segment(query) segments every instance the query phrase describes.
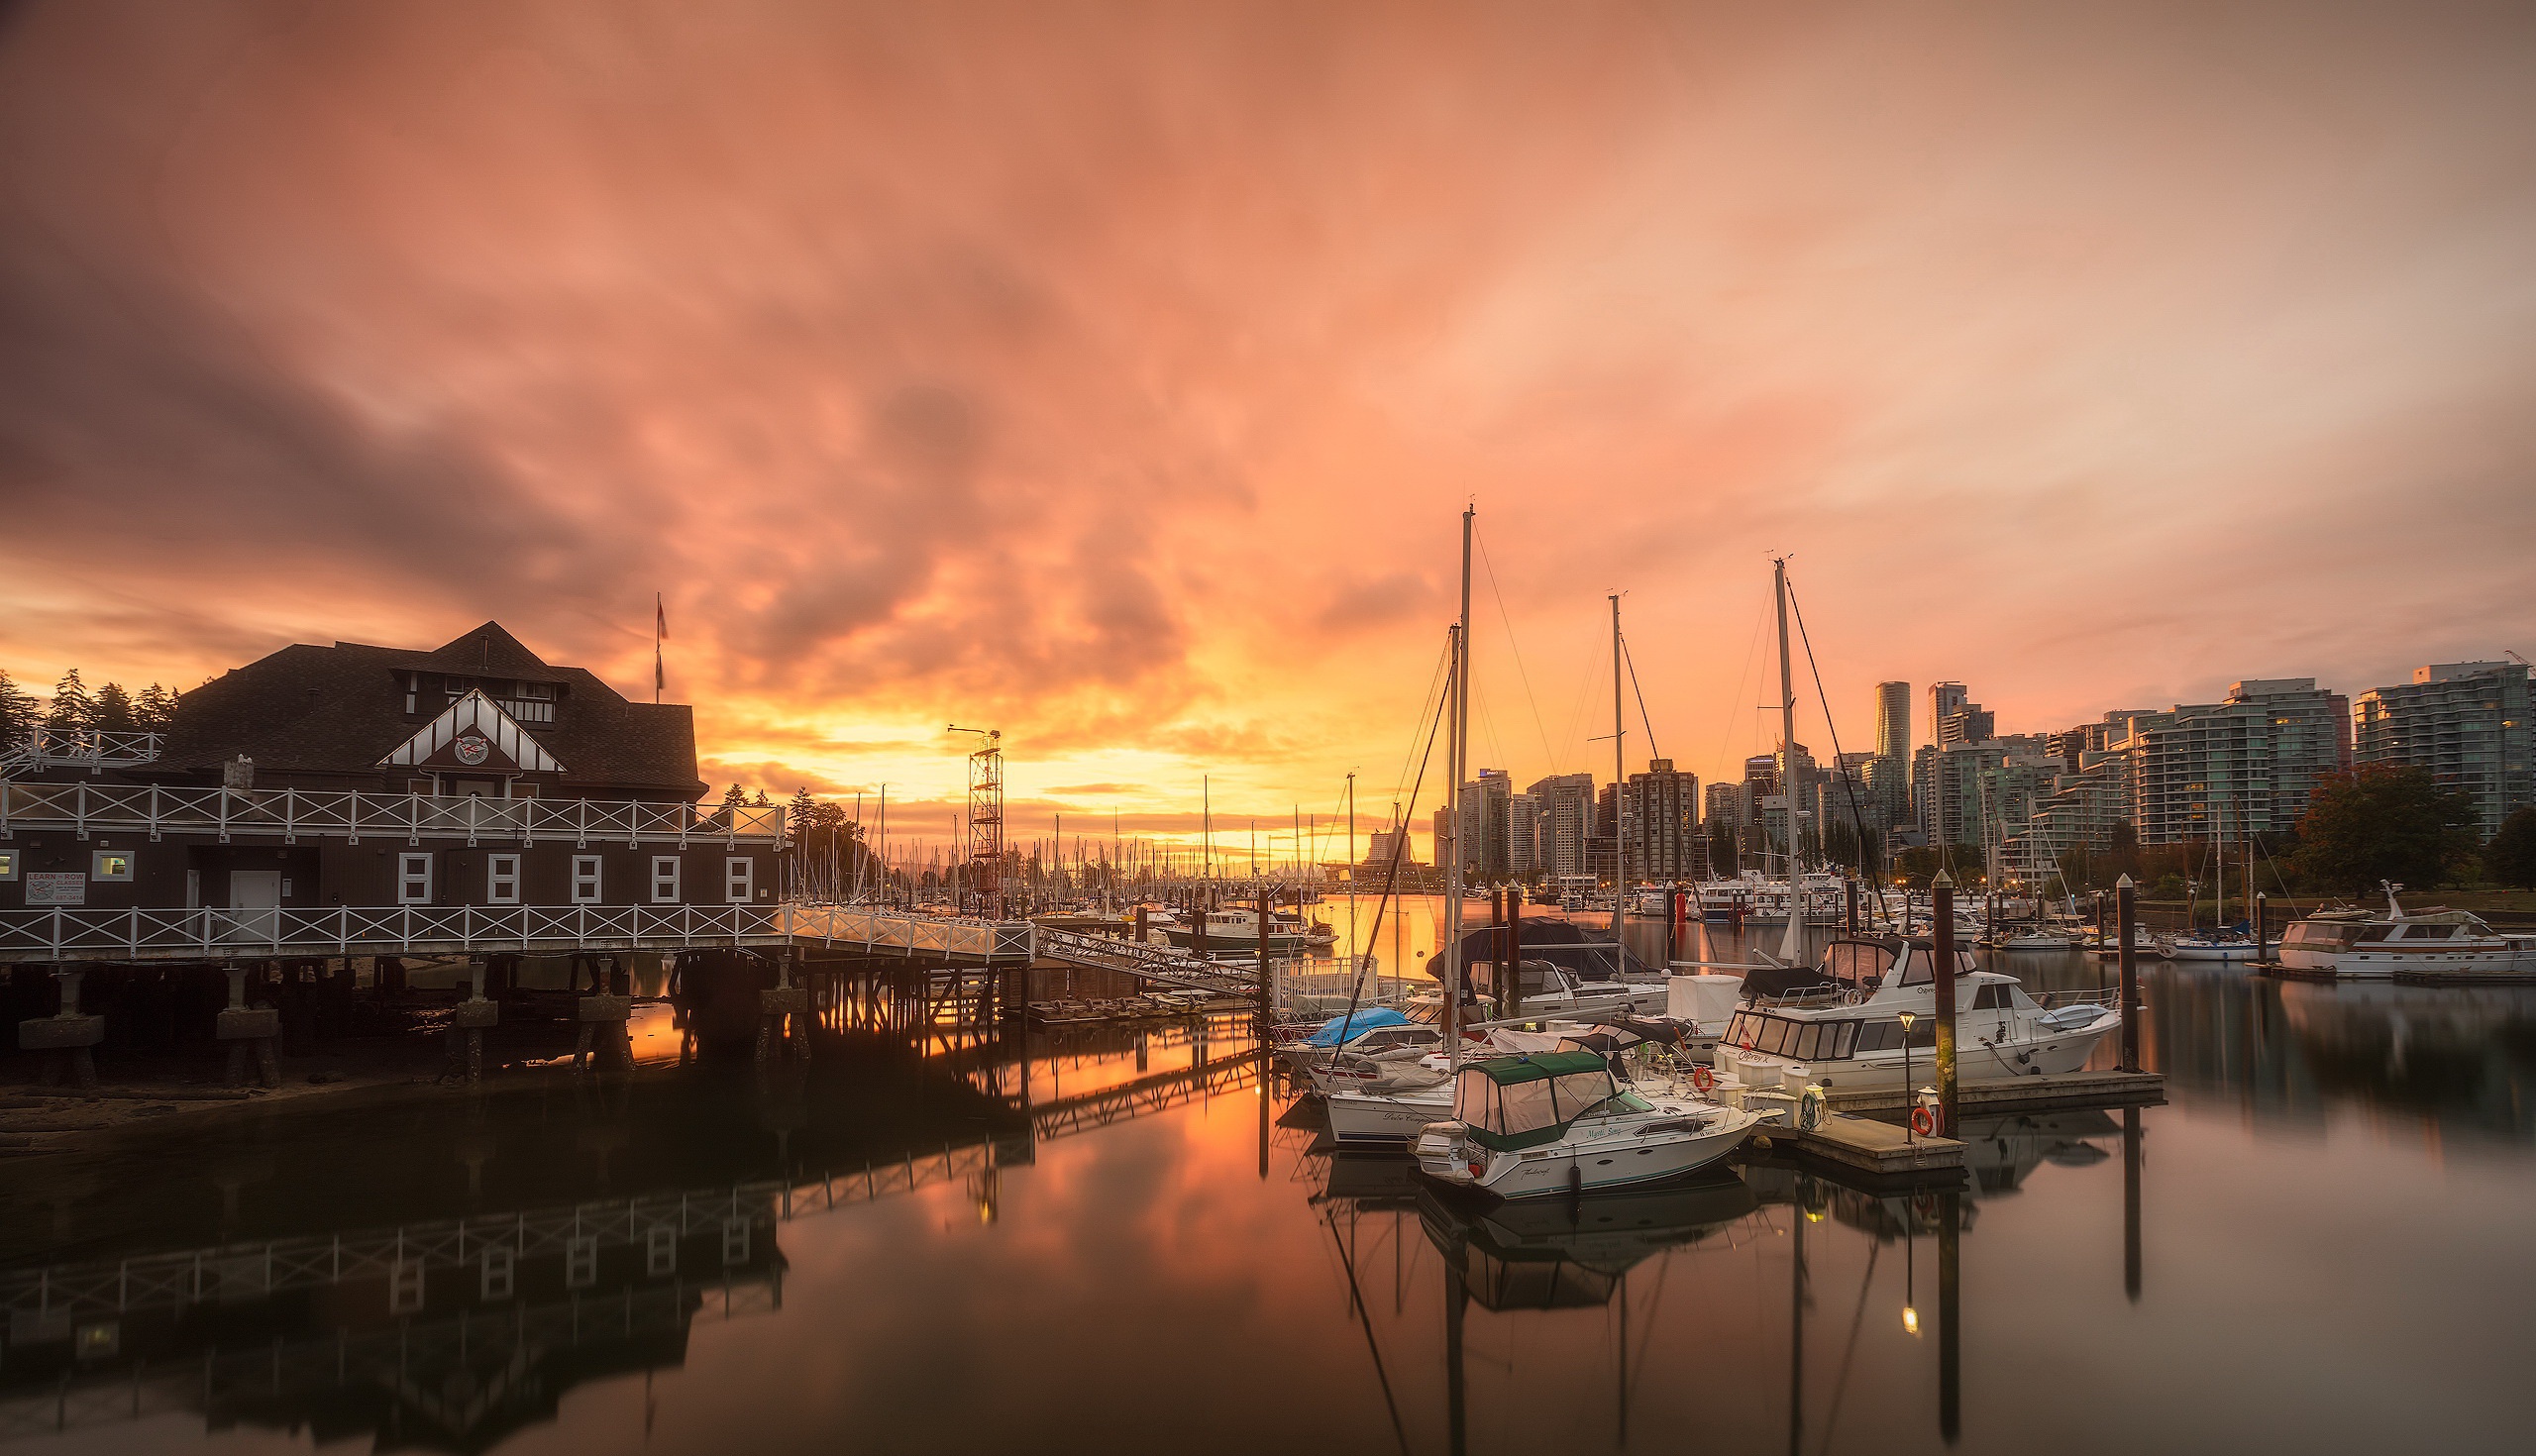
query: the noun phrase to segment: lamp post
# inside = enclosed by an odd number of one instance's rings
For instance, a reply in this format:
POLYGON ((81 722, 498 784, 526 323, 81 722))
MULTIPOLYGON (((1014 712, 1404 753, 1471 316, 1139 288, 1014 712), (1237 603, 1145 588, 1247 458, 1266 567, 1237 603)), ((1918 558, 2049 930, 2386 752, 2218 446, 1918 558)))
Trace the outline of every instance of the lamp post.
POLYGON ((1911 1070, 1911 1043, 1910 1034, 1918 1013, 1910 1011, 1903 1011, 1897 1014, 1904 1033, 1905 1092, 1906 1096, 1905 1117, 1906 1143, 1915 1142, 1916 1138, 1910 1115, 1917 1109, 1913 1104, 1916 1096, 1911 1070))

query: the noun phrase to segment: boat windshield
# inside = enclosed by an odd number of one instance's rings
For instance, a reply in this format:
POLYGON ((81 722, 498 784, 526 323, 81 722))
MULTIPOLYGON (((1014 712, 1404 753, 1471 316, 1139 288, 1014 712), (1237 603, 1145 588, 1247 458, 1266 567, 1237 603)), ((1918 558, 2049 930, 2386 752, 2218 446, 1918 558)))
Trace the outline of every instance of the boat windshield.
POLYGON ((1827 952, 1823 968, 1824 975, 1854 990, 1869 991, 1880 986, 1892 959, 1892 952, 1885 947, 1863 942, 1840 941, 1833 944, 1827 952))
POLYGON ((1454 1115, 1481 1145, 1499 1149, 1531 1147, 1555 1141, 1574 1118, 1613 1099, 1619 1091, 1607 1064, 1593 1053, 1573 1052, 1494 1059, 1464 1067, 1456 1082, 1454 1115))

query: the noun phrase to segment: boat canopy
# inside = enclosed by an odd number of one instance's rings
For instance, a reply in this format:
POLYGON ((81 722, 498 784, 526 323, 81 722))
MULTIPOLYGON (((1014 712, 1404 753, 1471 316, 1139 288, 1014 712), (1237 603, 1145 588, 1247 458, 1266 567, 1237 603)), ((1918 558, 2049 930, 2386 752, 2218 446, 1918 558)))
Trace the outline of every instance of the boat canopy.
MULTIPOLYGON (((1612 942, 1608 926, 1588 927, 1563 918, 1528 915, 1520 920, 1521 954, 1527 966, 1543 961, 1588 983, 1654 974, 1655 970, 1634 954, 1603 949, 1612 942)), ((1462 942, 1463 965, 1470 966, 1503 960, 1509 954, 1505 926, 1485 925, 1465 930, 1462 942)))
POLYGON ((1388 1007, 1367 1007, 1331 1018, 1314 1031, 1308 1039, 1308 1044, 1317 1047, 1331 1047, 1366 1031, 1384 1027, 1412 1024, 1410 1018, 1399 1011, 1388 1007))
POLYGON ((1556 1051, 1491 1059, 1464 1066, 1455 1088, 1455 1118, 1463 1123, 1473 1141, 1493 1150, 1521 1149, 1555 1142, 1578 1116, 1620 1094, 1605 1058, 1587 1051, 1556 1051))

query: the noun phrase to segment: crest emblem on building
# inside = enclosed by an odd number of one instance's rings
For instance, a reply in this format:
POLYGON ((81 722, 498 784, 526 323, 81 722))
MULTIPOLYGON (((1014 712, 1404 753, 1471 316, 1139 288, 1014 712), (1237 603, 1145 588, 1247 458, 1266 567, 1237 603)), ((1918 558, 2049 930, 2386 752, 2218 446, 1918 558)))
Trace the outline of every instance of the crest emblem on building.
POLYGON ((509 714, 479 690, 470 690, 379 762, 381 767, 476 770, 497 773, 562 773, 565 767, 509 714))

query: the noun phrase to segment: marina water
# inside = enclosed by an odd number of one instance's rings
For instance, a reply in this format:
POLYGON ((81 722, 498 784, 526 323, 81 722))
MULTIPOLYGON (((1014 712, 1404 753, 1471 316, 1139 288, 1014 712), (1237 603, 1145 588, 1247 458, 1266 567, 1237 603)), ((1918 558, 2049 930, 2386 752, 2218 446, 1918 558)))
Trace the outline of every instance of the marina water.
MULTIPOLYGON (((1486 1213, 1438 1200, 1391 1157, 1329 1154, 1258 1071, 1240 1018, 1167 1028, 989 1032, 926 1008, 913 986, 876 986, 807 1066, 654 1065, 620 1083, 514 1070, 482 1094, 357 1095, 133 1132, 69 1155, 0 1162, 0 1249, 11 1272, 193 1269, 186 1300, 80 1325, 73 1364, 0 1368, 0 1441, 23 1453, 401 1447, 538 1452, 878 1450, 2100 1452, 2506 1450, 2524 1442, 2536 1201, 2536 991, 2315 985, 2150 963, 2144 1054, 2167 1079, 2165 1106, 1966 1119, 1971 1177, 1960 1194, 1871 1195, 1768 1157, 1680 1190, 1486 1213), (520 1221, 653 1219, 678 1208, 676 1236, 593 1239, 588 1262, 462 1258, 413 1284, 289 1281, 274 1262, 520 1221)), ((2055 953, 1992 960, 2039 989, 2100 986, 2111 968, 2055 953)), ((1433 952, 1435 901, 1416 901, 1373 945, 1388 967, 1433 952)), ((1719 931, 1706 953, 1738 960, 1742 938, 1719 931)), ((1660 924, 1631 926, 1642 951, 1660 954, 1660 924)), ((1091 975, 1040 972, 1039 995, 1091 975)))

